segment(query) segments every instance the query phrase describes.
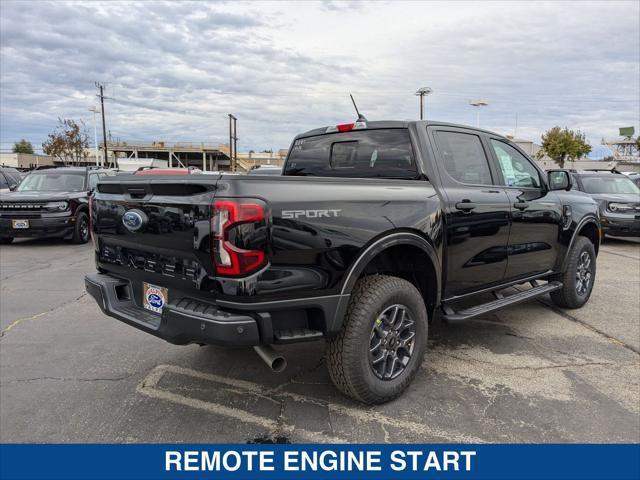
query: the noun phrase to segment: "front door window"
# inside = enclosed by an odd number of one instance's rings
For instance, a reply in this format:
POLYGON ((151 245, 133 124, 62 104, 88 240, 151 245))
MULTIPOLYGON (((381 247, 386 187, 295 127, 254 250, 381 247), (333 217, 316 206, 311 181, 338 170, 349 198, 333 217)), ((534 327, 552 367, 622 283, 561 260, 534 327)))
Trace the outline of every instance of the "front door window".
POLYGON ((497 157, 502 174, 504 185, 512 187, 539 188, 541 187, 539 172, 531 163, 528 159, 514 148, 506 143, 492 139, 491 144, 497 157))

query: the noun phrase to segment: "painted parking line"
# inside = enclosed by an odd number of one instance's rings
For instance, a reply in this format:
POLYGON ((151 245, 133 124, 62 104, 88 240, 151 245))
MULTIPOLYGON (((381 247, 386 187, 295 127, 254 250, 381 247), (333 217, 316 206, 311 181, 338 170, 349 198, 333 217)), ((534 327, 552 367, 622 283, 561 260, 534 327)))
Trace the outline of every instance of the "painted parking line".
POLYGON ((344 415, 357 422, 377 426, 384 430, 387 427, 393 427, 428 439, 439 438, 458 443, 483 443, 483 439, 449 431, 445 431, 436 427, 389 416, 369 407, 356 408, 323 400, 317 398, 278 389, 269 389, 259 384, 243 380, 230 378, 173 365, 158 365, 138 385, 137 390, 140 394, 201 410, 255 425, 273 432, 294 433, 310 441, 322 443, 344 443, 348 440, 320 432, 312 431, 256 414, 247 410, 197 398, 170 391, 158 385, 166 373, 185 376, 213 383, 227 392, 281 403, 286 399, 303 404, 313 404, 327 409, 329 415, 333 414, 344 415))

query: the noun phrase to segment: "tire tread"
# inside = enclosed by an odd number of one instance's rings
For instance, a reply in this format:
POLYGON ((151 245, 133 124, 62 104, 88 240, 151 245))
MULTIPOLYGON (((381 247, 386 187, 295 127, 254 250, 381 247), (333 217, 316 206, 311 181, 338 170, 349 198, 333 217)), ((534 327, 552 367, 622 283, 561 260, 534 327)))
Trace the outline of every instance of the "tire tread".
POLYGON ((555 305, 562 308, 571 309, 581 308, 588 300, 591 294, 590 290, 586 298, 578 296, 575 290, 575 272, 579 258, 579 253, 583 251, 585 248, 591 251, 594 264, 593 275, 591 285, 591 290, 594 284, 596 271, 595 266, 595 250, 593 244, 587 237, 579 236, 576 240, 569 253, 569 258, 567 266, 564 272, 553 277, 553 280, 561 281, 563 285, 561 289, 551 292, 550 296, 555 305))
POLYGON ((421 295, 412 283, 400 278, 384 275, 370 275, 359 280, 353 292, 348 308, 343 327, 339 334, 329 341, 326 355, 328 371, 333 382, 338 389, 346 395, 367 404, 383 403, 398 397, 411 382, 417 372, 418 368, 414 368, 403 380, 392 395, 379 396, 370 390, 365 378, 354 363, 358 355, 358 348, 362 339, 359 332, 366 331, 371 320, 370 313, 380 298, 398 291, 411 291, 422 300, 421 295))

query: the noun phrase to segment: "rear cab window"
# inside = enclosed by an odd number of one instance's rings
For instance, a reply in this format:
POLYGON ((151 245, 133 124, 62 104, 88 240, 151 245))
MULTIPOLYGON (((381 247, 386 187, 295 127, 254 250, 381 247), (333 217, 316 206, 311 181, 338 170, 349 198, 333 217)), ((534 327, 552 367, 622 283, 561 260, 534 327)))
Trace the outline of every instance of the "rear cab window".
POLYGON ((292 147, 284 171, 284 175, 293 176, 304 176, 413 179, 418 177, 418 171, 408 129, 404 128, 391 128, 389 129, 355 130, 349 132, 333 133, 296 139, 292 147))
POLYGON ((435 136, 447 175, 460 184, 473 185, 493 185, 493 180, 488 159, 486 155, 479 136, 472 133, 443 130, 435 130, 435 136))

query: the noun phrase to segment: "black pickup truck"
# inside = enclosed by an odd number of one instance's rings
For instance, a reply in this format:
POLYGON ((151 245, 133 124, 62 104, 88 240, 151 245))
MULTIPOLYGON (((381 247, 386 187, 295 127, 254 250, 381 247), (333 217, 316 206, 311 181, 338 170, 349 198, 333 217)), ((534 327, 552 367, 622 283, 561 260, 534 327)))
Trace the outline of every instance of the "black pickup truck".
POLYGON ((409 385, 424 359, 429 321, 436 316, 453 323, 547 294, 562 308, 579 308, 588 301, 593 286, 601 232, 597 204, 581 192, 573 191, 568 171, 543 172, 510 140, 487 131, 442 122, 358 121, 353 123, 315 129, 294 138, 281 176, 207 175, 103 178, 91 201, 97 272, 86 276, 86 288, 106 314, 175 344, 251 345, 275 371, 284 368, 285 360, 270 345, 326 339, 326 362, 332 379, 341 392, 365 403, 381 403, 395 398, 409 385))

